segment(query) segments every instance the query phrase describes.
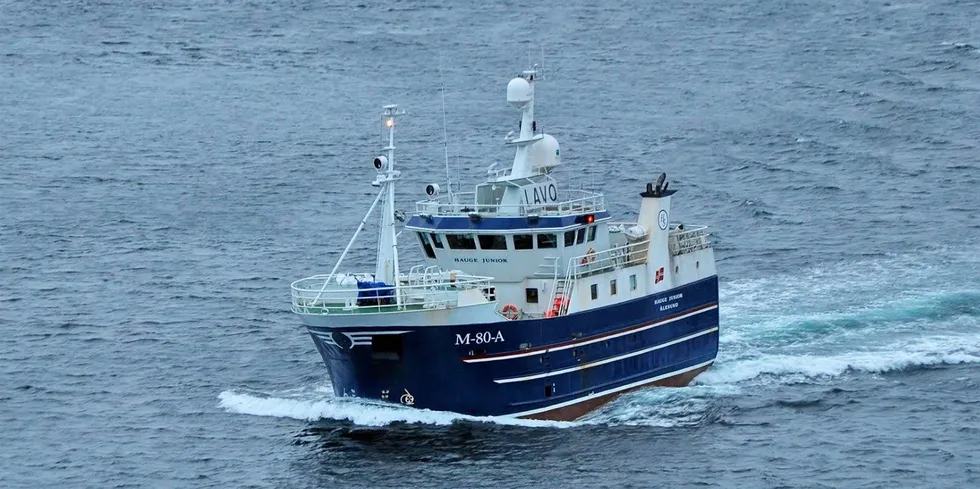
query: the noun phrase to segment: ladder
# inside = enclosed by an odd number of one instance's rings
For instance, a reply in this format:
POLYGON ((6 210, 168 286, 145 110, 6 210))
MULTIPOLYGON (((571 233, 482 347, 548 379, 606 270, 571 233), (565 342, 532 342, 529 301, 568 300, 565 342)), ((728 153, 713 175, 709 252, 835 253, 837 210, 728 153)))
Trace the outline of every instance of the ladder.
POLYGON ((574 285, 574 281, 567 278, 556 278, 554 284, 551 299, 549 303, 549 317, 561 316, 567 313, 570 301, 571 291, 574 285))

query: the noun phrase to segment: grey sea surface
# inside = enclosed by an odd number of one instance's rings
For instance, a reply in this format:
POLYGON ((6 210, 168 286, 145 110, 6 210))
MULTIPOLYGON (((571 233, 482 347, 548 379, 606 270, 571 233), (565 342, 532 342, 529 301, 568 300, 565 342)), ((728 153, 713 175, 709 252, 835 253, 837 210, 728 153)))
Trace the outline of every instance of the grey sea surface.
MULTIPOLYGON (((828 1, 505 2, 121 1, 0 1, 0 487, 733 487, 980 487, 980 6, 970 0, 832 2, 828 1), (407 111, 399 124, 400 209, 412 212, 426 182, 445 182, 447 146, 451 176, 465 188, 479 182, 490 164, 512 161, 502 138, 517 126, 518 113, 505 103, 505 83, 528 65, 528 52, 546 74, 537 87, 537 122, 562 143, 564 187, 602 190, 616 220, 635 218, 642 186, 664 170, 676 190, 673 218, 712 227, 721 284, 721 349, 717 363, 687 388, 638 390, 571 424, 467 419, 448 413, 401 409, 336 398, 312 341, 289 311, 289 283, 330 269, 374 196, 372 158, 380 149, 380 108, 395 102, 407 111)), ((369 228, 348 263, 369 269, 375 240, 369 228)), ((406 246, 405 262, 418 262, 421 253, 406 246)))

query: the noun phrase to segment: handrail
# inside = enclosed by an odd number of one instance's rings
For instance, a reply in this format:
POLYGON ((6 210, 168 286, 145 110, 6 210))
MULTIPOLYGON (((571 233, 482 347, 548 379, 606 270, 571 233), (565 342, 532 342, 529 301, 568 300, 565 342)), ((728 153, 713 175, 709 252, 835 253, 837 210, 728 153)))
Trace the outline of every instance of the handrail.
POLYGON ((565 276, 563 280, 563 287, 565 295, 559 303, 559 308, 557 316, 562 316, 566 315, 569 308, 571 300, 568 297, 568 291, 573 289, 576 284, 576 280, 572 276, 572 269, 570 265, 565 271, 565 276))
POLYGON ((704 225, 696 225, 683 228, 675 228, 671 229, 671 236, 676 235, 678 236, 687 234, 692 233, 702 232, 708 229, 708 226, 704 225))
POLYGON ((438 272, 438 273, 410 275, 406 284, 397 287, 393 284, 380 287, 367 288, 339 285, 326 280, 330 275, 317 275, 298 280, 291 284, 292 310, 297 313, 314 314, 375 312, 397 311, 407 309, 449 307, 458 305, 458 292, 470 289, 490 290, 492 278, 452 272, 438 272))
MULTIPOLYGON (((570 258, 562 281, 566 297, 569 291, 573 289, 579 278, 607 271, 646 263, 647 255, 647 249, 651 240, 647 239, 593 253, 588 253, 570 258)), ((566 315, 570 306, 570 300, 562 300, 559 304, 558 316, 566 315)), ((550 305, 557 300, 557 286, 559 282, 556 273, 550 305)))
POLYGON ((454 203, 441 198, 416 201, 416 213, 443 216, 466 215, 472 212, 478 212, 482 214, 500 214, 525 216, 531 214, 536 214, 540 216, 560 216, 588 212, 599 212, 605 210, 604 196, 600 193, 572 189, 565 191, 571 197, 577 194, 582 196, 559 202, 536 204, 479 204, 475 202, 465 203, 459 203, 459 199, 454 203))
MULTIPOLYGON (((487 171, 488 180, 490 178, 494 178, 498 179, 502 177, 506 177, 511 175, 514 169, 510 167, 504 168, 499 168, 487 171)), ((549 175, 549 170, 544 167, 532 167, 530 171, 532 176, 535 175, 549 175)))
MULTIPOLYGON (((558 264, 560 257, 549 257, 554 259, 554 270, 552 288, 547 307, 549 312, 558 299, 558 286, 559 282, 558 273, 560 268, 558 264)), ((563 289, 562 291, 564 296, 559 304, 559 310, 557 311, 557 315, 562 315, 562 310, 568 301, 567 297, 569 288, 568 289, 569 283, 567 277, 563 276, 562 281, 563 289)))
POLYGON ((647 255, 647 250, 650 240, 646 239, 590 254, 589 253, 570 258, 567 270, 569 278, 574 279, 607 271, 646 263, 647 255))
POLYGON ((694 226, 683 230, 675 229, 669 234, 668 241, 668 247, 669 253, 673 256, 684 254, 711 247, 708 238, 707 226, 694 226))

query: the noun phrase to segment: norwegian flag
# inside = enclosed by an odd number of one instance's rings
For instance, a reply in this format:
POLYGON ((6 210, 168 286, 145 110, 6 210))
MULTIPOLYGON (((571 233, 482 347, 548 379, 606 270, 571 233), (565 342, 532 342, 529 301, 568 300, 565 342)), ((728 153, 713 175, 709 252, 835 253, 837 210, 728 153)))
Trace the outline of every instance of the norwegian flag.
POLYGON ((655 283, 658 283, 664 280, 664 267, 662 267, 656 271, 655 276, 655 283))

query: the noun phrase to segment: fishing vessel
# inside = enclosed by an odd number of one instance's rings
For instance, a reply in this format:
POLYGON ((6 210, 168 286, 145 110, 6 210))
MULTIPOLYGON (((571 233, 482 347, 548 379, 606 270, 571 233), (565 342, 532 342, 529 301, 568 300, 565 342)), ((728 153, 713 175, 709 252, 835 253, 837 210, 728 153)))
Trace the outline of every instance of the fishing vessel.
POLYGON ((715 361, 719 339, 718 286, 714 256, 706 226, 684 224, 671 220, 671 200, 675 193, 662 173, 638 191, 638 219, 634 222, 614 222, 600 192, 564 189, 555 177, 563 166, 558 139, 539 130, 534 117, 536 66, 511 79, 506 88, 507 103, 521 112, 520 127, 505 140, 515 153, 511 168, 489 168, 486 179, 467 194, 429 183, 409 219, 396 208, 394 189, 400 178, 395 156, 396 104, 383 107, 382 124, 388 145, 373 160, 379 192, 330 273, 301 279, 291 284, 292 310, 303 322, 326 366, 336 394, 469 415, 574 421, 626 391, 653 386, 684 386, 715 361), (381 206, 374 270, 340 272, 340 267, 373 213, 381 206), (425 262, 407 267, 399 261, 399 235, 410 234, 410 246, 418 246, 425 262))

